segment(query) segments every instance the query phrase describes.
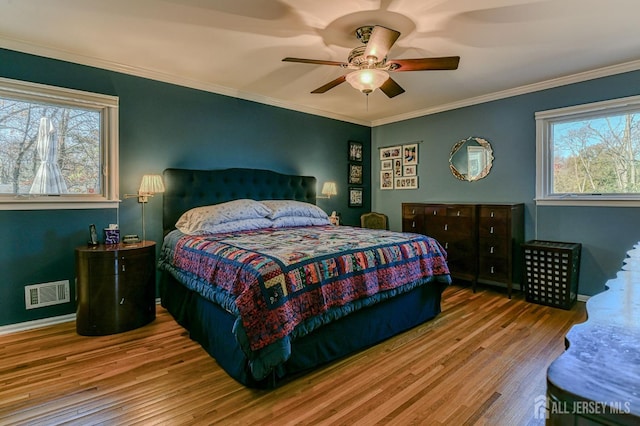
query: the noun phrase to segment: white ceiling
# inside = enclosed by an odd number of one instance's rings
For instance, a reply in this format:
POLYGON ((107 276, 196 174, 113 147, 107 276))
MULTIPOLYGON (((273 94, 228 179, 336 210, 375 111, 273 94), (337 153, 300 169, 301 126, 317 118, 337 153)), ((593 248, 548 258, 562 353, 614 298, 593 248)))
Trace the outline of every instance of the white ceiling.
POLYGON ((177 0, 0 0, 0 47, 105 68, 338 119, 373 126, 505 96, 640 68, 640 0, 177 0), (380 90, 367 97, 345 83, 323 94, 310 94, 313 90, 349 71, 338 67, 281 62, 286 56, 346 62, 350 50, 360 44, 352 32, 362 25, 383 25, 403 33, 387 55, 391 59, 446 56, 461 56, 459 70, 393 73, 393 77, 407 92, 389 100, 380 90))

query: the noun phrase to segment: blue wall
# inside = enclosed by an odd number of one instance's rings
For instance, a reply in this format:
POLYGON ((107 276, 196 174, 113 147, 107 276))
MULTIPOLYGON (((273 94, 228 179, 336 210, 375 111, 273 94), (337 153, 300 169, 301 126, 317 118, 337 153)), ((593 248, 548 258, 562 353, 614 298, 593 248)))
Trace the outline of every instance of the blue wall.
POLYGON ((535 206, 535 187, 536 157, 535 112, 545 110, 640 94, 640 72, 632 72, 499 100, 377 127, 372 131, 372 189, 373 209, 386 213, 390 219, 390 227, 395 230, 401 230, 401 202, 521 202, 526 204, 525 223, 526 240, 535 239, 583 243, 579 294, 592 295, 603 290, 605 282, 616 275, 628 250, 640 239, 640 209, 628 207, 607 208, 603 207, 577 207, 535 206), (419 190, 379 190, 379 174, 378 147, 421 141, 419 148, 419 190), (456 142, 471 136, 485 137, 492 145, 495 159, 489 176, 477 182, 466 182, 456 179, 449 170, 448 163, 451 148, 456 142))
MULTIPOLYGON (((233 167, 265 168, 281 172, 315 176, 320 184, 326 180, 336 180, 339 194, 329 200, 318 200, 318 205, 327 211, 338 210, 345 224, 357 224, 361 213, 370 209, 370 198, 366 196, 363 208, 347 208, 347 152, 349 139, 364 142, 364 164, 369 165, 371 129, 367 127, 127 75, 0 49, 0 77, 9 78, 118 96, 120 100, 120 195, 136 192, 143 174, 160 173, 167 167, 213 169, 233 167)), ((88 236, 88 225, 94 222, 99 230, 118 219, 117 209, 80 210, 0 211, 0 264, 2 271, 0 282, 0 326, 75 312, 75 302, 25 311, 24 285, 63 280, 75 281, 74 262, 74 248, 85 243, 88 236)), ((141 206, 134 198, 121 201, 119 212, 121 233, 141 233, 141 206)), ((161 242, 161 194, 150 199, 145 212, 147 239, 161 242)), ((365 167, 364 194, 370 193, 369 171, 365 167)))
MULTIPOLYGON (((522 202, 526 204, 526 237, 583 243, 580 293, 591 295, 603 290, 605 282, 619 270, 626 251, 640 239, 640 215, 637 208, 536 207, 533 201, 535 190, 535 111, 634 95, 640 92, 640 72, 628 73, 486 103, 373 128, 366 127, 113 72, 0 49, 0 76, 10 78, 118 96, 120 100, 120 194, 135 193, 143 173, 160 173, 167 167, 213 168, 250 167, 316 176, 319 182, 337 180, 339 195, 331 200, 319 200, 318 204, 327 211, 338 210, 346 224, 357 224, 360 213, 371 209, 387 213, 393 230, 401 230, 400 203, 409 201, 466 202, 522 202), (378 147, 419 141, 419 190, 379 191, 378 147), (495 159, 490 176, 475 183, 462 182, 452 176, 448 167, 449 150, 459 140, 471 136, 485 137, 492 143, 495 159), (365 204, 362 209, 347 208, 347 140, 364 142, 365 176, 365 204), (366 169, 371 158, 372 179, 366 169)), ((74 303, 25 311, 24 285, 61 280, 75 280, 73 251, 86 241, 88 224, 95 223, 99 229, 118 220, 123 233, 141 233, 141 210, 135 198, 122 201, 120 209, 44 211, 0 211, 0 266, 3 272, 0 282, 0 326, 75 312, 74 303)), ((159 242, 161 238, 161 195, 152 198, 146 207, 147 238, 159 242)))

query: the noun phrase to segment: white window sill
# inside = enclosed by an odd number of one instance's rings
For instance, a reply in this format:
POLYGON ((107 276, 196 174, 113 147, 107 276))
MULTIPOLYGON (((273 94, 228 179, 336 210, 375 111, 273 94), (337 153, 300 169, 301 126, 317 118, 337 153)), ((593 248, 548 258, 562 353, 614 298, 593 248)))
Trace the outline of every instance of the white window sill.
POLYGON ((613 197, 606 197, 600 198, 572 196, 567 196, 563 197, 559 197, 539 199, 534 200, 537 206, 573 206, 596 207, 640 207, 640 199, 619 198, 613 197))
POLYGON ((103 209, 118 208, 119 206, 120 200, 80 200, 76 199, 62 200, 56 200, 44 199, 40 200, 32 199, 34 200, 16 202, 14 201, 0 201, 0 210, 57 210, 80 209, 103 209))

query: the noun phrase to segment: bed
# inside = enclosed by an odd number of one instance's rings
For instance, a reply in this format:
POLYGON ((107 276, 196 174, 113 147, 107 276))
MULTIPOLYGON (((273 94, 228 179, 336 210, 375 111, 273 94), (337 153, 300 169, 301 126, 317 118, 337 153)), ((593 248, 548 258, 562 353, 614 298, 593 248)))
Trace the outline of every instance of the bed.
POLYGON ((451 281, 446 263, 446 253, 434 239, 422 235, 330 225, 325 213, 316 206, 316 178, 308 176, 289 175, 260 169, 189 170, 172 168, 164 170, 163 219, 164 239, 159 258, 161 304, 230 376, 248 387, 274 388, 315 368, 375 344, 433 318, 441 312, 441 292, 451 281))

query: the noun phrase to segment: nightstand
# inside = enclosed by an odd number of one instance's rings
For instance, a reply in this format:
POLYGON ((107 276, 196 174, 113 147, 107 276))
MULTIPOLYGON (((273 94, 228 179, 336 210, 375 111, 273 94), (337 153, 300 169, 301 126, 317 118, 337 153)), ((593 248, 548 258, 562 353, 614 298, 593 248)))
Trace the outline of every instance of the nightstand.
POLYGON ((114 334, 134 329, 149 323, 155 319, 155 242, 145 241, 134 244, 118 244, 78 247, 75 251, 77 286, 77 305, 76 326, 77 334, 91 336, 114 334))

